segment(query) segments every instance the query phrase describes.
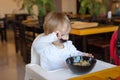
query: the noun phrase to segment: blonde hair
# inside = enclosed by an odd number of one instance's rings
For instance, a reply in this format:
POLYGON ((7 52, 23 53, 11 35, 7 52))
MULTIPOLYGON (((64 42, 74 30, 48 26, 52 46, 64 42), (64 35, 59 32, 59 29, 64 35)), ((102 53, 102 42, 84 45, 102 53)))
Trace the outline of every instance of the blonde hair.
MULTIPOLYGON (((57 29, 58 29, 59 26, 57 25, 67 24, 68 29, 70 27, 71 29, 70 21, 68 17, 63 13, 55 12, 51 12, 45 17, 44 26, 43 24, 44 32, 46 35, 53 32, 57 29)), ((62 25, 61 28, 63 28, 62 25)), ((59 29, 60 29, 60 28, 59 27, 59 29)))

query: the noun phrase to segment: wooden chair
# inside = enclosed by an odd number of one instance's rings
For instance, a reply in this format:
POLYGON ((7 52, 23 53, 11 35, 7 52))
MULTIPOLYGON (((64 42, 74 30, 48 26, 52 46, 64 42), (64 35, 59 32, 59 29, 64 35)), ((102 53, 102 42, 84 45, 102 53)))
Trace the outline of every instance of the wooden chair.
POLYGON ((13 28, 13 24, 14 26, 13 22, 15 18, 15 15, 13 14, 5 14, 5 24, 7 29, 9 29, 13 28))
POLYGON ((94 51, 94 54, 96 54, 96 55, 99 53, 100 55, 98 55, 98 57, 103 55, 103 56, 102 58, 105 61, 109 62, 109 59, 111 59, 109 58, 109 46, 110 46, 110 40, 109 39, 96 39, 96 40, 90 41, 88 42, 88 45, 93 46, 89 48, 91 48, 94 47, 94 49, 96 49, 96 50, 94 51), (98 50, 97 52, 96 50, 98 50), (97 49, 96 48, 97 48, 97 49))
POLYGON ((14 32, 15 44, 16 49, 16 53, 18 53, 20 50, 21 54, 22 56, 23 54, 23 49, 21 44, 23 41, 22 42, 23 34, 23 29, 22 20, 26 20, 28 15, 26 14, 15 14, 15 18, 13 22, 14 24, 13 28, 14 32))
POLYGON ((24 55, 24 59, 25 63, 30 63, 31 59, 31 47, 33 42, 37 35, 39 35, 41 33, 40 30, 41 29, 36 29, 35 26, 30 26, 24 25, 24 37, 25 45, 24 43, 25 47, 25 50, 26 48, 24 55), (37 31, 38 30, 40 31, 37 31))
POLYGON ((4 42, 2 41, 7 41, 7 35, 5 22, 5 18, 1 18, 3 19, 0 19, 0 29, 1 41, 4 42))
POLYGON ((24 38, 26 51, 23 57, 24 57, 24 58, 25 63, 30 63, 31 59, 31 46, 33 41, 35 37, 34 27, 30 27, 24 26, 24 38))

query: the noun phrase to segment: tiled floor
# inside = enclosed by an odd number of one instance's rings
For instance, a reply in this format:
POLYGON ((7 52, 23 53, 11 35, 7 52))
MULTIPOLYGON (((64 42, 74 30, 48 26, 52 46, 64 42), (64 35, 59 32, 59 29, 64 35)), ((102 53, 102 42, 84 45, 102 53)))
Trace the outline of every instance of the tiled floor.
POLYGON ((11 30, 7 30, 7 37, 8 41, 6 42, 1 42, 0 40, 0 80, 24 80, 25 66, 25 65, 19 52, 17 55, 15 52, 14 38, 13 31, 11 30))

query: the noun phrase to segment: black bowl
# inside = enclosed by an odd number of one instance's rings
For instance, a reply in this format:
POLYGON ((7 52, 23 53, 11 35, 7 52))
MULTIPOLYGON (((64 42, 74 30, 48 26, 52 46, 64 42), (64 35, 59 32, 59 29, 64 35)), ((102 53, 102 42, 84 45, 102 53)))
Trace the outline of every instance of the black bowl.
POLYGON ((77 74, 82 74, 87 73, 92 70, 94 66, 96 63, 96 59, 94 58, 92 58, 84 56, 72 56, 74 57, 70 57, 66 59, 66 62, 71 71, 77 74), (86 61, 90 64, 88 65, 89 64, 83 65, 75 65, 75 63, 77 63, 81 61, 82 59, 82 61, 86 61))

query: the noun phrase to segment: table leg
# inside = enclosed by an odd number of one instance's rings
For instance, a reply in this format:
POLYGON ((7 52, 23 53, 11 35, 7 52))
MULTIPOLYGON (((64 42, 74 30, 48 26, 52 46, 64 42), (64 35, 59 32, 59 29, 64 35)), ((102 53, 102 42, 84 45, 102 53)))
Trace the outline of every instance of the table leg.
POLYGON ((82 36, 82 41, 83 51, 86 52, 87 52, 87 47, 86 36, 82 36))

